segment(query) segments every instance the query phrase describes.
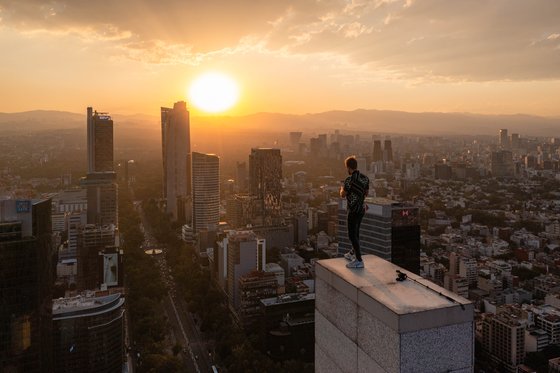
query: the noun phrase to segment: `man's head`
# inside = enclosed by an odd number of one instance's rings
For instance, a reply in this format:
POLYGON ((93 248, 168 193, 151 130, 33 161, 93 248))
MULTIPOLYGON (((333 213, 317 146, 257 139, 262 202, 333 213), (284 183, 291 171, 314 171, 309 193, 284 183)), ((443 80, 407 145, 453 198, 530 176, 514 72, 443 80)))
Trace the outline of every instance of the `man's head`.
POLYGON ((353 171, 357 170, 357 161, 354 155, 349 157, 345 159, 345 164, 347 168, 349 174, 352 174, 353 171))

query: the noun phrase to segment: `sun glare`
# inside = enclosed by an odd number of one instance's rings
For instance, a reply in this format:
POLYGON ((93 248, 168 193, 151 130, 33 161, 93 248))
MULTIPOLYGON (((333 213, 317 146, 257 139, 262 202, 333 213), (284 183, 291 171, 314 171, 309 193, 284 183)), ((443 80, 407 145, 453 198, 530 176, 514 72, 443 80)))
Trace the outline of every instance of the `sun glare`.
POLYGON ((191 103, 198 108, 206 112, 213 113, 217 113, 225 111, 231 108, 237 103, 239 96, 239 90, 236 82, 225 74, 214 72, 210 72, 199 76, 191 84, 188 95, 191 103))

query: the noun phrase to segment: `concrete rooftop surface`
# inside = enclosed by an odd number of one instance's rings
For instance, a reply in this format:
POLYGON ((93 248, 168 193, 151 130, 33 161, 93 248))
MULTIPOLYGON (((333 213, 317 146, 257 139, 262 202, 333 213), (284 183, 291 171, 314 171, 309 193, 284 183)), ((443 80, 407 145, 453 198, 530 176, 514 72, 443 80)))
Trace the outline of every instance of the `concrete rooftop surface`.
POLYGON ((316 372, 368 372, 391 373, 414 372, 431 373, 450 372, 463 373, 472 372, 474 360, 474 344, 473 303, 391 263, 374 255, 363 255, 365 269, 346 269, 347 261, 343 258, 321 260, 316 263, 316 295, 315 310, 316 372), (405 281, 397 281, 397 269, 409 276, 405 281))

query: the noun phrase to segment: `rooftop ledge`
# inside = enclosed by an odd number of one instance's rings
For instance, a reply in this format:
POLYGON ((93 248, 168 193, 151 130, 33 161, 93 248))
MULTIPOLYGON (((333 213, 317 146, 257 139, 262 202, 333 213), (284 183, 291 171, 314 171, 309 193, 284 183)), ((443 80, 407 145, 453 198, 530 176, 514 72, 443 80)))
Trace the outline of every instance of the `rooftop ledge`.
POLYGON ((343 258, 323 260, 318 261, 316 268, 317 277, 336 289, 351 300, 373 313, 379 314, 386 323, 394 329, 402 332, 436 327, 442 325, 472 321, 473 317, 473 306, 470 301, 427 280, 374 255, 363 255, 365 269, 352 269, 346 268, 347 261, 343 258), (404 282, 396 281, 397 276, 396 269, 405 272, 408 277, 404 282), (413 279, 424 285, 416 284, 413 279), (446 296, 454 300, 451 302, 446 296))
POLYGON ((350 269, 345 266, 347 262, 344 258, 321 260, 316 263, 316 372, 472 372, 474 358, 473 303, 391 263, 374 255, 363 255, 365 269, 350 269), (409 279, 397 281, 397 269, 407 274, 409 279))

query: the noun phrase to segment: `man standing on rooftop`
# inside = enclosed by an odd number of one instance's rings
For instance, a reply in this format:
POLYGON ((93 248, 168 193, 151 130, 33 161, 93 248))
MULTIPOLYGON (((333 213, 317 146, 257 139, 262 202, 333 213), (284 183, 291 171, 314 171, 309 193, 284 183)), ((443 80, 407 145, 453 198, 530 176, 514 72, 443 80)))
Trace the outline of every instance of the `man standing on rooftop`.
POLYGON ((345 179, 344 184, 340 189, 340 196, 347 199, 347 214, 348 212, 347 223, 348 235, 352 245, 352 249, 343 256, 350 262, 345 266, 349 268, 364 268, 360 250, 359 233, 361 223, 366 211, 365 198, 368 194, 369 190, 369 178, 365 175, 359 172, 357 168, 357 161, 354 155, 345 159, 345 165, 349 176, 345 179))

